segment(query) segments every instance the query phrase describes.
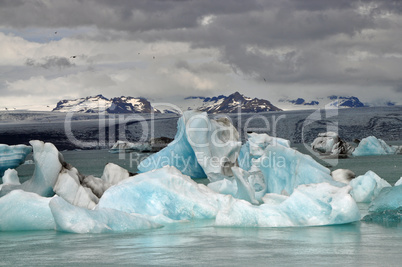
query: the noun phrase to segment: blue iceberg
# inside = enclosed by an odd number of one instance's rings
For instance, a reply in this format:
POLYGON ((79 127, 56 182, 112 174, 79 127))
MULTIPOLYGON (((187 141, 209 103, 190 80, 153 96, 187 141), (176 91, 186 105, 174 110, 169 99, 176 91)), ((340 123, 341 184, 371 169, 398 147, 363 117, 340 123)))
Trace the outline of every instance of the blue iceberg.
POLYGON ((17 231, 40 230, 53 230, 55 226, 54 220, 49 205, 51 198, 42 197, 34 193, 28 192, 21 190, 15 190, 0 198, 0 231, 17 231))
POLYGON ((206 175, 202 168, 199 164, 196 157, 195 153, 188 140, 186 128, 186 124, 188 119, 194 113, 185 112, 182 117, 178 120, 177 125, 177 132, 173 142, 168 145, 168 146, 157 153, 153 154, 141 162, 138 166, 138 170, 142 173, 161 168, 165 166, 173 166, 180 170, 183 174, 188 175, 193 178, 206 178, 206 175))
POLYGON ((116 210, 110 209, 89 210, 84 208, 77 207, 70 204, 60 197, 55 197, 49 202, 50 209, 53 215, 57 230, 62 231, 76 233, 97 233, 120 232, 130 232, 138 230, 162 227, 162 226, 134 214, 130 214, 116 210))
POLYGON ((45 197, 49 197, 54 195, 53 187, 62 168, 62 157, 56 148, 52 143, 45 143, 41 141, 35 140, 30 142, 33 149, 33 157, 35 164, 35 170, 32 178, 20 185, 3 185, 0 192, 0 196, 4 195, 13 190, 17 189, 21 189, 28 192, 33 192, 45 197))
POLYGON ((371 203, 369 207, 369 211, 372 212, 381 212, 387 210, 395 210, 401 207, 402 207, 402 187, 400 184, 399 186, 389 187, 383 188, 378 195, 371 203))
POLYGON ((217 192, 230 194, 237 198, 244 199, 255 204, 262 201, 262 199, 266 193, 272 193, 290 195, 297 186, 304 184, 321 183, 326 182, 341 187, 346 184, 335 181, 330 174, 330 170, 317 162, 312 157, 303 154, 291 148, 288 140, 272 137, 265 134, 259 134, 253 133, 249 135, 249 140, 242 147, 238 159, 238 163, 239 167, 232 167, 232 171, 235 175, 233 180, 227 179, 211 183, 207 186, 217 192))
POLYGON ((220 180, 232 176, 231 167, 235 165, 240 150, 241 144, 237 130, 233 126, 227 118, 209 119, 205 112, 191 111, 186 111, 178 121, 178 129, 174 141, 157 153, 150 156, 144 160, 139 164, 138 169, 142 173, 160 168, 166 166, 174 166, 184 174, 194 178, 207 178, 212 181, 220 180))
POLYGON ((350 193, 356 202, 363 202, 370 203, 380 192, 383 188, 392 186, 388 182, 381 178, 375 173, 371 171, 367 171, 364 175, 361 175, 351 180, 349 184, 353 188, 350 193))
POLYGON ((152 216, 163 216, 173 220, 185 220, 196 219, 215 218, 219 208, 217 197, 220 196, 204 185, 198 184, 189 177, 183 174, 174 167, 166 166, 166 167, 131 177, 108 189, 103 195, 96 208, 101 210, 105 208, 119 210, 128 213, 134 213, 152 216))
POLYGON ((26 156, 32 152, 32 147, 24 145, 17 145, 9 146, 4 144, 0 144, 0 177, 2 177, 7 169, 12 169, 16 168, 23 163, 24 163, 26 156))
POLYGON ((269 194, 264 197, 265 203, 259 206, 251 205, 249 202, 230 198, 228 205, 220 210, 216 218, 216 225, 221 226, 252 227, 275 227, 308 226, 340 224, 348 223, 360 220, 360 213, 356 203, 348 192, 351 188, 348 186, 341 188, 324 183, 318 184, 302 185, 296 188, 291 196, 286 196, 275 194, 269 194))
POLYGON ((383 155, 400 153, 401 151, 401 147, 394 146, 390 146, 384 141, 373 136, 369 136, 369 137, 362 139, 352 154, 354 156, 362 156, 379 155, 383 155))
POLYGON ((371 222, 384 224, 388 225, 399 224, 402 222, 402 185, 396 186, 383 188, 376 198, 372 201, 369 207, 369 214, 365 216, 362 220, 366 222, 371 222))

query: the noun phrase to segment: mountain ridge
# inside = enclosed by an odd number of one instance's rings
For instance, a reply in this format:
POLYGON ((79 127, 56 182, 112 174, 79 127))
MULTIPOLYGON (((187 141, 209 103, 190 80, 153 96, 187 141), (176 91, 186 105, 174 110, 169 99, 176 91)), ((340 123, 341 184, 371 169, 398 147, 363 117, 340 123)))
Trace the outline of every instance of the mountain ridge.
MULTIPOLYGON (((103 112, 113 114, 140 113, 175 113, 180 114, 179 110, 172 108, 159 109, 152 106, 152 103, 145 98, 139 97, 124 96, 111 98, 109 99, 100 94, 95 96, 91 96, 70 100, 62 100, 57 103, 55 108, 51 111, 88 113, 101 113, 103 112)), ((260 112, 277 111, 283 110, 273 105, 270 101, 263 99, 246 97, 238 92, 236 92, 228 96, 221 95, 212 97, 192 96, 186 97, 184 101, 193 101, 192 105, 181 107, 182 111, 189 110, 197 110, 204 111, 208 113, 234 113, 239 111, 244 112, 252 112, 256 113, 260 112)))

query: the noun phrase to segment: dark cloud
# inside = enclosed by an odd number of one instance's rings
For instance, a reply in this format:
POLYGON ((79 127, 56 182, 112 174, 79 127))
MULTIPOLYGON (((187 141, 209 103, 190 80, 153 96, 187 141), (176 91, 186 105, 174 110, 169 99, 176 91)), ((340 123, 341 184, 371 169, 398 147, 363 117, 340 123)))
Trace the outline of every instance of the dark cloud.
MULTIPOLYGON (((141 41, 145 44, 161 42, 184 42, 190 44, 191 48, 212 48, 220 51, 213 62, 196 62, 191 59, 174 59, 173 68, 185 70, 197 75, 205 75, 233 71, 241 75, 273 83, 286 84, 336 84, 364 87, 377 84, 400 92, 400 76, 402 48, 402 21, 400 17, 402 10, 402 1, 374 0, 266 0, 227 0, 223 1, 211 0, 154 0, 128 0, 48 1, 35 0, 31 1, 0 1, 0 25, 13 28, 41 27, 46 28, 70 28, 90 26, 97 29, 99 35, 75 37, 105 42, 111 42, 121 39, 141 41)), ((27 59, 26 65, 47 68, 63 68, 75 66, 71 59, 60 57, 50 57, 39 60, 27 59)))
POLYGON ((203 73, 212 74, 225 74, 229 72, 229 70, 227 66, 219 62, 207 62, 199 64, 190 64, 188 61, 184 60, 180 60, 176 61, 175 66, 178 69, 184 69, 195 74, 205 74, 203 73))
POLYGON ((49 57, 45 57, 43 58, 39 61, 36 60, 31 58, 27 58, 25 62, 26 67, 27 66, 31 66, 45 68, 45 69, 60 68, 58 69, 73 67, 76 65, 70 61, 70 59, 64 57, 50 56, 49 57))

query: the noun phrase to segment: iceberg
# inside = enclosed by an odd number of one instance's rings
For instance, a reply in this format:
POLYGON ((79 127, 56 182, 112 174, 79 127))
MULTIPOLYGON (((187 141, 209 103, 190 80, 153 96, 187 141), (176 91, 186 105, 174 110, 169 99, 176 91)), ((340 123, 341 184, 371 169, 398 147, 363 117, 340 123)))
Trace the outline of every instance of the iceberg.
POLYGON ((364 175, 361 175, 352 180, 349 184, 353 188, 350 193, 356 202, 363 202, 370 203, 380 192, 383 188, 392 186, 388 182, 381 178, 375 173, 371 171, 367 171, 364 175))
POLYGON ((17 189, 21 189, 28 192, 33 192, 45 197, 49 197, 54 196, 53 187, 60 172, 62 168, 62 162, 64 162, 61 155, 56 148, 52 143, 45 143, 41 141, 35 140, 30 142, 33 149, 33 157, 35 164, 35 170, 32 178, 20 185, 3 185, 0 192, 0 196, 2 196, 13 190, 17 189))
POLYGON ((56 225, 56 230, 75 233, 97 233, 120 232, 130 232, 138 230, 162 227, 162 226, 146 219, 141 216, 137 216, 134 214, 129 214, 121 211, 110 209, 89 210, 84 208, 77 207, 70 204, 60 197, 55 197, 50 201, 49 206, 56 225))
POLYGON ((392 224, 399 224, 402 220, 402 184, 397 186, 383 188, 376 198, 372 201, 369 207, 369 214, 364 217, 361 221, 380 223, 389 225, 392 224))
POLYGON ((109 163, 105 166, 103 174, 101 178, 98 178, 91 175, 87 176, 82 175, 77 169, 65 163, 63 168, 58 177, 53 191, 69 203, 82 208, 93 209, 106 190, 113 185, 118 183, 123 180, 128 178, 131 174, 125 169, 113 163, 109 163))
POLYGON ((383 188, 377 196, 371 203, 369 207, 369 212, 382 212, 388 210, 395 210, 401 207, 402 207, 402 187, 400 184, 399 186, 389 187, 383 188))
POLYGON ((323 133, 319 133, 317 138, 315 139, 311 145, 311 148, 315 151, 323 154, 336 155, 346 155, 350 154, 354 151, 354 147, 353 147, 347 142, 341 139, 337 133, 333 132, 327 132, 323 133))
POLYGON ((19 185, 21 184, 18 176, 18 172, 14 169, 7 169, 4 173, 4 175, 2 179, 4 184, 0 185, 0 190, 2 185, 19 185))
POLYGON ((54 187, 54 192, 69 203, 74 205, 78 207, 81 207, 89 209, 93 209, 100 199, 92 192, 90 188, 85 187, 81 185, 80 180, 80 175, 76 168, 71 168, 69 169, 63 168, 58 177, 56 183, 54 187))
POLYGON ((152 149, 151 145, 148 143, 130 143, 132 142, 118 140, 112 147, 109 151, 111 153, 119 153, 142 152, 150 152, 152 149))
POLYGON ((237 130, 232 125, 227 118, 209 119, 205 112, 191 111, 186 111, 178 121, 178 129, 174 141, 157 153, 150 156, 141 162, 137 169, 142 173, 160 168, 166 166, 174 166, 184 174, 194 178, 207 178, 213 181, 220 180, 232 176, 231 167, 235 166, 237 157, 241 146, 237 130))
POLYGON ((400 148, 396 146, 390 146, 384 141, 373 136, 369 136, 369 137, 362 139, 357 147, 352 154, 354 156, 361 156, 378 155, 395 154, 399 152, 401 148, 400 148))
POLYGON ((2 177, 7 169, 13 169, 24 163, 25 161, 26 156, 32 152, 32 147, 24 145, 17 145, 9 146, 4 144, 0 144, 0 177, 2 177))
POLYGON ((312 157, 303 154, 291 148, 288 140, 272 137, 265 134, 260 134, 252 133, 248 135, 249 139, 241 148, 238 159, 238 163, 239 167, 232 167, 232 171, 235 179, 222 181, 218 181, 208 184, 208 187, 219 193, 227 193, 237 198, 243 199, 254 203, 261 202, 266 193, 272 193, 290 195, 296 187, 302 184, 321 183, 326 182, 336 186, 345 186, 345 184, 336 181, 331 177, 329 169, 316 162, 312 157))
POLYGON ((97 206, 96 209, 113 209, 129 213, 134 213, 152 216, 158 216, 162 215, 172 220, 209 219, 215 218, 219 208, 218 199, 220 195, 216 193, 204 185, 198 184, 188 176, 184 175, 174 167, 166 166, 166 167, 145 173, 139 174, 122 181, 117 185, 111 187, 104 193, 97 206))
POLYGON ((393 225, 398 225, 401 221, 402 223, 402 207, 400 207, 394 210, 386 210, 378 212, 372 212, 362 218, 362 221, 366 222, 370 222, 384 224, 388 226, 393 225))
POLYGON ((139 172, 143 173, 164 167, 165 166, 174 166, 184 174, 189 176, 193 178, 206 178, 206 175, 202 168, 199 164, 196 157, 195 153, 188 141, 186 130, 187 117, 191 117, 192 113, 185 112, 182 117, 178 120, 177 125, 178 129, 173 142, 168 145, 168 146, 157 153, 151 155, 142 161, 138 166, 139 172))
POLYGON ((304 184, 322 183, 326 182, 336 186, 343 186, 345 185, 332 179, 329 169, 316 162, 311 156, 303 154, 293 149, 282 146, 274 146, 270 145, 266 147, 263 155, 255 161, 253 162, 261 171, 265 179, 266 188, 265 192, 290 195, 297 186, 304 184))
POLYGON ((394 186, 397 186, 402 185, 402 176, 395 184, 394 186))
POLYGON ((333 171, 332 170, 331 175, 335 181, 338 181, 347 184, 349 184, 351 180, 355 178, 356 176, 354 172, 348 169, 337 169, 333 171))
POLYGON ((293 193, 289 196, 283 196, 275 194, 270 194, 264 197, 264 204, 259 206, 255 206, 246 201, 237 199, 230 197, 229 204, 220 210, 216 218, 216 226, 256 227, 279 227, 302 226, 313 226, 322 225, 341 224, 353 222, 360 220, 360 213, 356 203, 349 193, 351 186, 346 186, 341 188, 325 183, 319 184, 301 185, 295 189, 293 193))
POLYGON ((21 190, 15 190, 0 198, 0 231, 18 231, 41 230, 53 230, 55 226, 54 220, 49 205, 51 198, 42 197, 34 193, 28 192, 21 190))

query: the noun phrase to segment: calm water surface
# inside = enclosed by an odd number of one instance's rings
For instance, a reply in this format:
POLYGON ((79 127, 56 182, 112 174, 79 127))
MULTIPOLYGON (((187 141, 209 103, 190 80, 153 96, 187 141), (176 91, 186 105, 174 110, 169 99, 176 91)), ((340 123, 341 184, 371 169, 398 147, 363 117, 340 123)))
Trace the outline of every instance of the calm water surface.
MULTIPOLYGON (((201 220, 174 224, 160 229, 143 231, 127 234, 71 234, 52 231, 18 232, 0 232, 0 265, 6 266, 27 265, 57 266, 64 265, 111 265, 118 264, 140 266, 160 266, 199 265, 222 266, 262 266, 273 265, 302 266, 401 266, 402 258, 402 225, 387 225, 371 224, 360 222, 344 225, 317 227, 277 228, 231 228, 215 227, 213 220, 201 220)), ((349 168, 359 175, 371 169, 393 185, 402 175, 402 155, 363 157, 340 160, 332 169, 341 168, 349 168)), ((119 154, 111 154, 104 150, 96 151, 64 151, 65 160, 87 175, 92 174, 100 178, 105 163, 114 162, 135 173, 136 161, 130 161, 130 155, 125 155, 126 159, 119 159, 119 154)), ((17 168, 23 181, 32 175, 33 165, 25 165, 17 168)), ((368 204, 358 204, 363 216, 367 213, 368 204)))

